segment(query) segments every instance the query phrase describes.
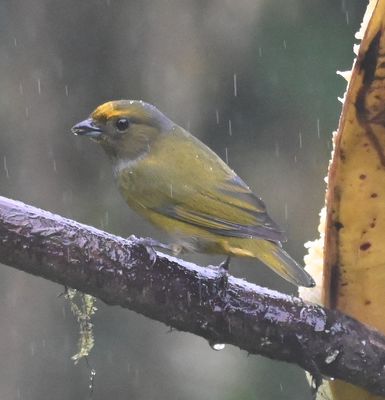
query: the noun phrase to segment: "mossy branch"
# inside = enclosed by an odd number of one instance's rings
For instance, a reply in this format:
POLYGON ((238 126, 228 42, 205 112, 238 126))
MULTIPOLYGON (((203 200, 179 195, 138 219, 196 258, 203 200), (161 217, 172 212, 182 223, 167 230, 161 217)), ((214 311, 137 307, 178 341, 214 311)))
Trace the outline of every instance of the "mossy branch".
POLYGON ((92 295, 111 305, 120 305, 162 322, 179 330, 190 332, 205 338, 212 343, 228 343, 253 354, 259 354, 275 359, 295 363, 317 376, 323 375, 341 379, 362 387, 376 394, 385 395, 385 337, 359 322, 335 310, 331 310, 229 276, 225 290, 223 280, 216 270, 191 264, 147 249, 135 240, 130 241, 10 199, 0 197, 0 262, 10 266, 92 295))

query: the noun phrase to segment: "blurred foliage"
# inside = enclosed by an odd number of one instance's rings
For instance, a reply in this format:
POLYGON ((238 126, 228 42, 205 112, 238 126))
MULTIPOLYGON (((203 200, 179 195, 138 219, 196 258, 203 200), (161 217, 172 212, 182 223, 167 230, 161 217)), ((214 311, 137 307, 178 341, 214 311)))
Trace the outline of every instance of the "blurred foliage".
MULTIPOLYGON (((105 100, 121 98, 142 99, 152 103, 209 145, 231 165, 267 203, 271 214, 289 233, 287 248, 299 261, 304 253, 303 242, 314 238, 325 189, 323 180, 330 154, 331 131, 337 127, 340 105, 336 98, 346 89, 343 80, 334 74, 337 69, 350 69, 353 56, 351 49, 367 2, 354 0, 276 0, 148 1, 97 0, 79 1, 38 0, 30 1, 0 1, 0 195, 15 198, 121 235, 158 235, 155 231, 129 210, 116 190, 108 162, 97 145, 70 135, 69 128, 105 100), (234 75, 237 83, 236 97, 234 93, 234 75)), ((95 316, 95 347, 89 361, 96 372, 93 399, 264 399, 310 399, 302 371, 297 368, 258 357, 250 357, 232 347, 216 353, 201 339, 179 332, 167 333, 167 327, 132 313, 98 303, 99 312, 95 316)), ((54 395, 55 399, 87 398, 90 369, 82 361, 75 368, 70 358, 76 350, 77 325, 66 304, 58 296, 62 288, 2 266, 0 270, 0 338, 0 398, 39 399, 54 395)), ((292 287, 254 262, 239 260, 232 265, 233 274, 280 290, 293 291, 292 287)), ((193 255, 189 258, 202 263, 216 263, 216 259, 193 255)))

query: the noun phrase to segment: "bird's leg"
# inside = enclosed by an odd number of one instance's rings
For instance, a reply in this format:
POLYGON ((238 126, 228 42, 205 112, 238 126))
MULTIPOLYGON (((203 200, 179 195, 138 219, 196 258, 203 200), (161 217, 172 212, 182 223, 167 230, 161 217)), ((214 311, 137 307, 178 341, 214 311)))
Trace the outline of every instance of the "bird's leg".
POLYGON ((228 284, 228 275, 231 256, 227 256, 225 260, 218 266, 218 287, 225 292, 227 288, 228 284))

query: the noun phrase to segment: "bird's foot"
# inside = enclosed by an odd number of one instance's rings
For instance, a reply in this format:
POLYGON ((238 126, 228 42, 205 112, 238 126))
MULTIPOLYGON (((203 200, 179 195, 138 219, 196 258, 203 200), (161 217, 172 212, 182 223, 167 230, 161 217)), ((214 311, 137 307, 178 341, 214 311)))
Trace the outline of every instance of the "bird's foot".
POLYGON ((146 247, 149 247, 153 249, 161 249, 171 251, 173 251, 173 245, 168 245, 149 237, 139 238, 134 235, 129 235, 128 239, 133 241, 146 247))
POLYGON ((152 265, 154 264, 157 258, 157 254, 155 250, 155 248, 160 248, 163 244, 151 238, 139 238, 134 235, 130 235, 127 240, 130 240, 145 247, 146 250, 148 254, 149 258, 152 263, 152 265))
POLYGON ((176 243, 166 244, 159 241, 155 239, 149 237, 139 238, 134 235, 130 235, 127 240, 131 240, 146 247, 151 259, 156 259, 156 253, 155 249, 168 251, 170 253, 175 256, 177 256, 184 252, 185 248, 181 245, 176 243))

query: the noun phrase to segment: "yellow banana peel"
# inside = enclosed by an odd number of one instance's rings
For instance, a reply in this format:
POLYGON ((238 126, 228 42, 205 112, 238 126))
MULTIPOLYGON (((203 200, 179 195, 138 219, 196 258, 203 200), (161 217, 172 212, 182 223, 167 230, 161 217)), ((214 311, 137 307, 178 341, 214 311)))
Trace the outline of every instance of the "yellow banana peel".
MULTIPOLYGON (((349 78, 349 82, 337 133, 334 137, 334 151, 329 169, 326 199, 326 217, 325 234, 321 231, 321 238, 312 245, 307 244, 309 255, 305 257, 309 272, 314 276, 318 275, 320 302, 331 308, 336 308, 377 329, 385 334, 385 130, 385 0, 372 0, 369 4, 361 30, 361 43, 349 78), (324 240, 323 264, 319 258, 320 250, 324 240)), ((329 382, 328 398, 335 400, 369 400, 382 399, 352 385, 339 381, 329 382)), ((302 290, 301 295, 308 297, 309 291, 302 290)))

